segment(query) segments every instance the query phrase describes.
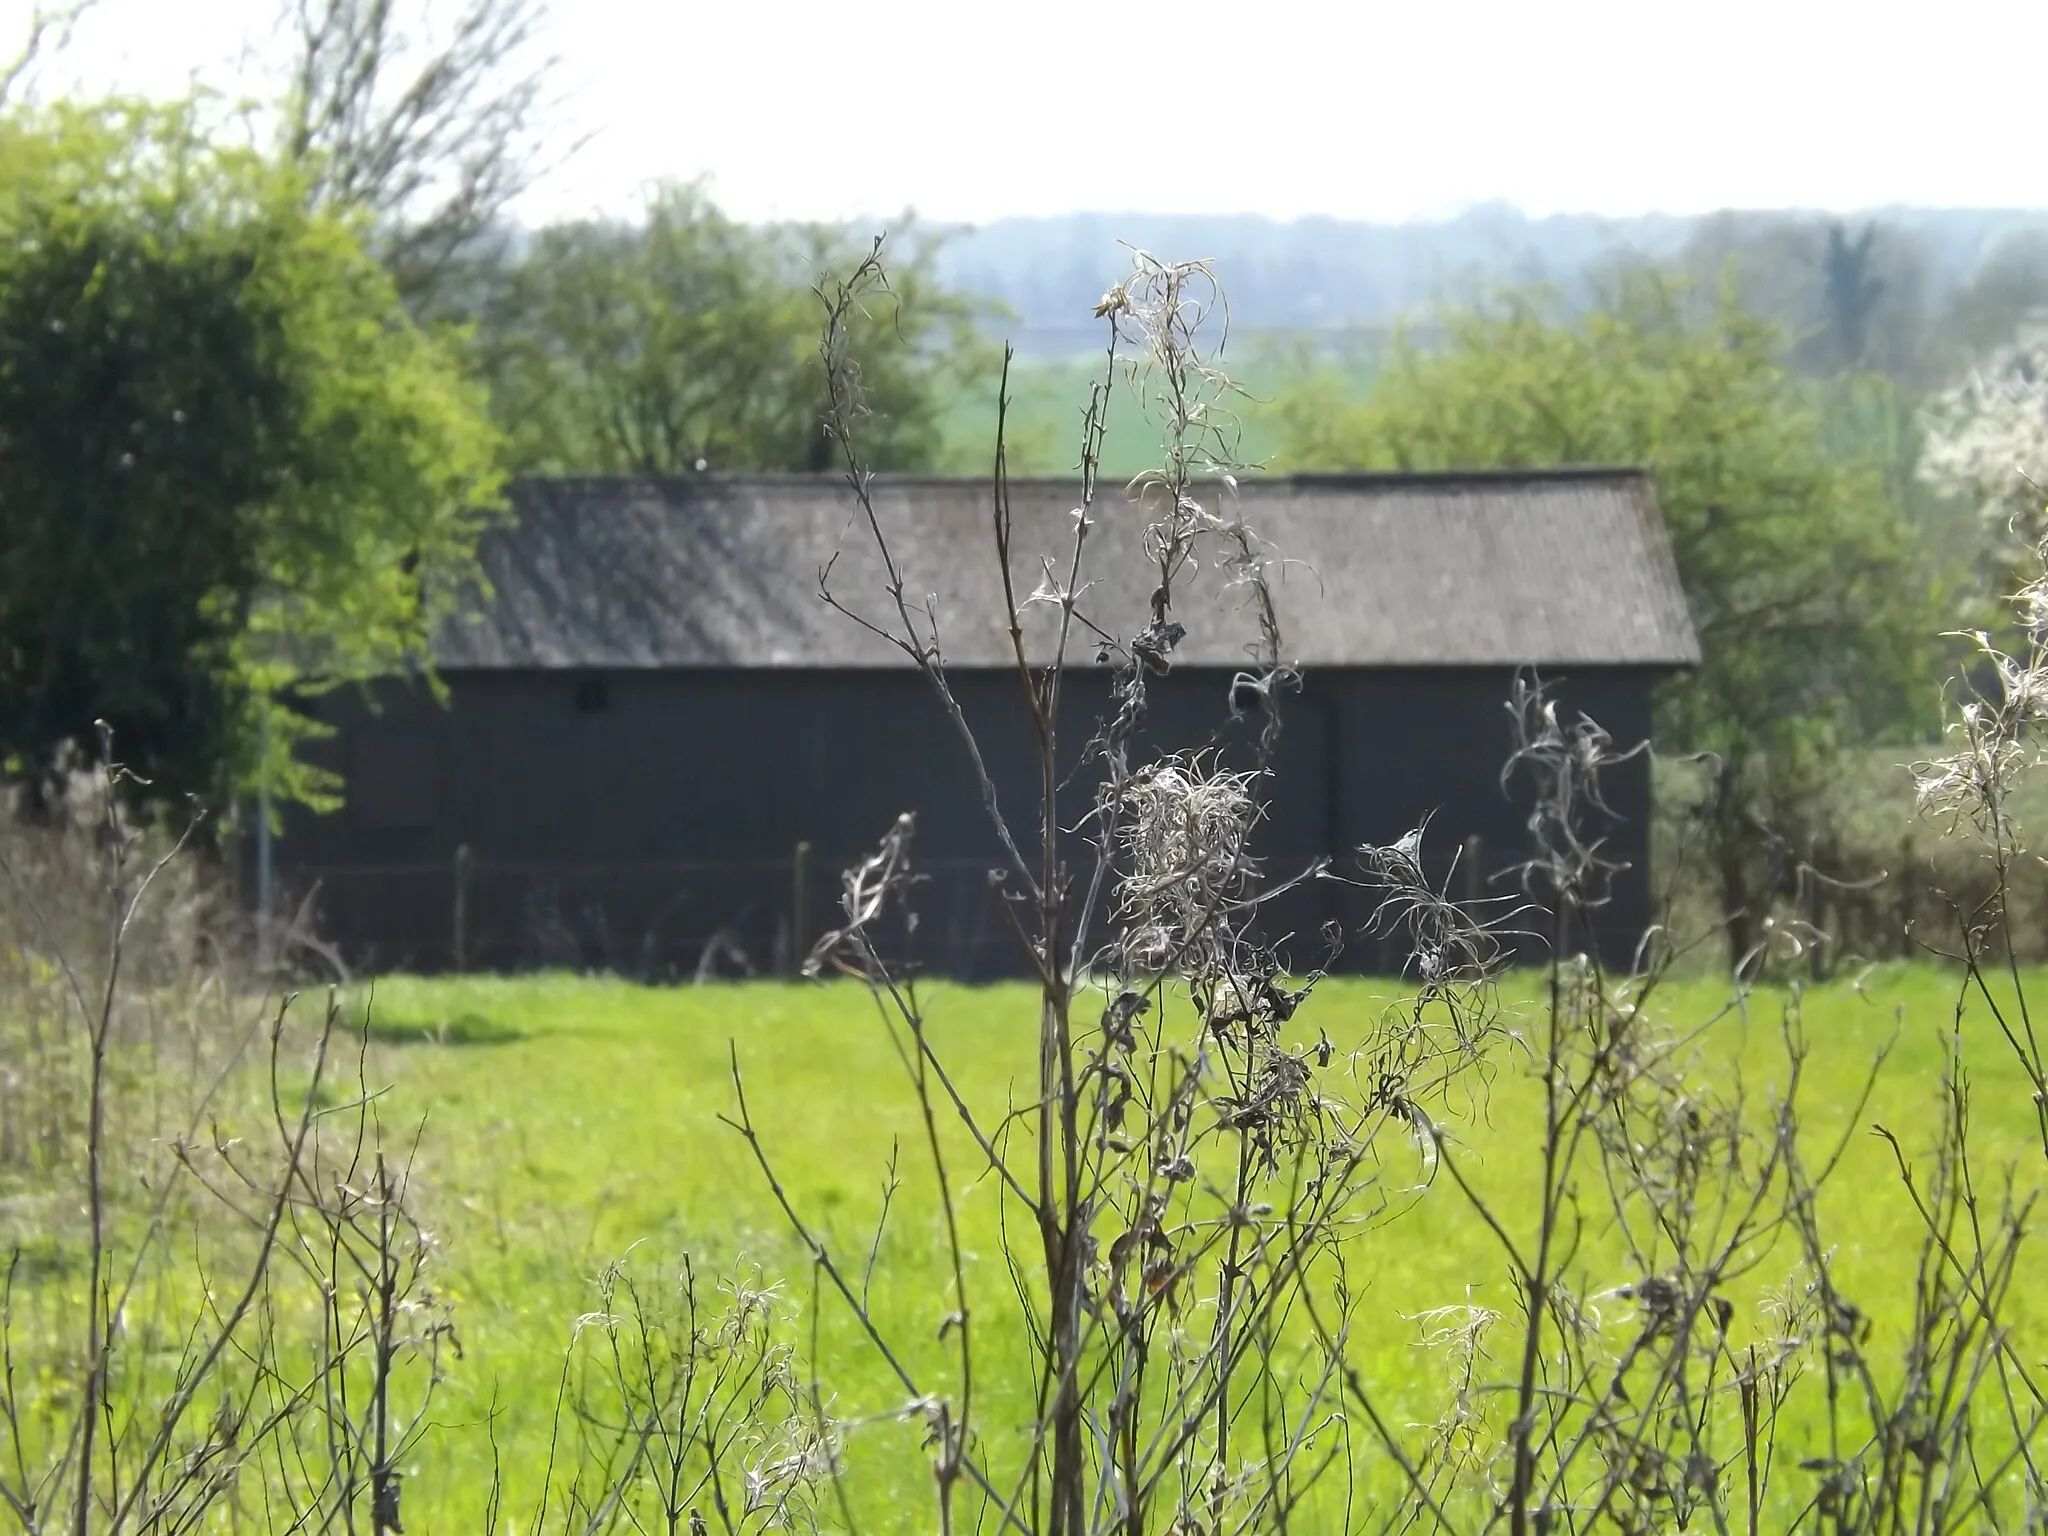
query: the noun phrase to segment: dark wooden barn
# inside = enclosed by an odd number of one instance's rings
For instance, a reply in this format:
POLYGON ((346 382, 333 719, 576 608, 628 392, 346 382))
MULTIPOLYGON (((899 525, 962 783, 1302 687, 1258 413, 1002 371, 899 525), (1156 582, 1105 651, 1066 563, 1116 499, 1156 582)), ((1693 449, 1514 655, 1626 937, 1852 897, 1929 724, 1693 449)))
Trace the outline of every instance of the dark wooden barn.
MULTIPOLYGON (((322 747, 348 780, 344 811, 291 815, 274 854, 283 901, 313 893, 321 931, 353 960, 386 968, 578 966, 656 975, 785 965, 832 918, 841 867, 868 851, 901 811, 916 812, 924 963, 957 975, 996 975, 1016 962, 987 878, 995 850, 974 774, 929 685, 901 655, 819 598, 820 569, 846 607, 889 623, 885 570, 843 484, 818 478, 548 479, 515 486, 516 522, 490 536, 483 555, 493 593, 442 635, 436 658, 448 705, 410 682, 318 701, 337 734, 322 747)), ((1653 683, 1696 659, 1696 643, 1648 479, 1629 470, 1502 474, 1297 476, 1246 481, 1236 507, 1266 545, 1286 656, 1301 668, 1300 692, 1283 697, 1269 818, 1257 849, 1276 873, 1323 856, 1354 873, 1359 844, 1392 842, 1427 816, 1433 869, 1475 838, 1480 869, 1458 874, 1456 896, 1488 889, 1527 853, 1526 811, 1500 782, 1512 739, 1507 701, 1516 669, 1529 667, 1624 744, 1648 738, 1653 683)), ((978 732, 1004 804, 1035 826, 1031 732, 1009 656, 985 481, 882 479, 875 503, 915 607, 931 604, 957 696, 978 732)), ((1145 721, 1154 748, 1245 751, 1229 700, 1257 628, 1228 572, 1209 560, 1184 583, 1176 605, 1190 632, 1145 721)), ((1141 550, 1144 517, 1115 493, 1097 508, 1084 608, 1097 623, 1127 635, 1143 623, 1156 574, 1141 550)), ((1629 863, 1603 916, 1602 947, 1625 955, 1648 919, 1649 768, 1640 756, 1609 781, 1610 852, 1629 863)), ((1076 486, 1047 480, 1012 485, 1019 595, 1070 542, 1076 486)), ((1320 882, 1289 898, 1272 920, 1307 943, 1332 920, 1357 929, 1366 898, 1339 882, 1320 882)), ((1066 735, 1075 757, 1108 698, 1109 673, 1081 643, 1066 735)), ((1390 959, 1369 941, 1349 949, 1347 965, 1367 969, 1390 959)), ((1038 654, 1054 609, 1038 605, 1028 641, 1038 654)))

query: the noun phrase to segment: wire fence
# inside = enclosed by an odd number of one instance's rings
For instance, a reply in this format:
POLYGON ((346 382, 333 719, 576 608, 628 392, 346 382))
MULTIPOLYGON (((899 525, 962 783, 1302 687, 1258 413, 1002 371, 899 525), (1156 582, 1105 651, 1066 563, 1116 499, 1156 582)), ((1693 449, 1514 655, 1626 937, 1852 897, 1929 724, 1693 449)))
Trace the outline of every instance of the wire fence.
MULTIPOLYGON (((667 861, 598 865, 492 861, 459 850, 450 860, 431 863, 288 868, 279 874, 279 909, 356 972, 511 972, 544 969, 601 971, 654 981, 796 974, 820 936, 845 921, 840 905, 843 860, 822 857, 802 845, 784 858, 740 861, 667 861)), ((1004 907, 1003 883, 986 860, 944 859, 919 863, 906 923, 899 913, 881 941, 893 961, 964 980, 993 980, 1027 974, 1030 965, 1004 907)), ((1263 908, 1264 925, 1291 951, 1316 964, 1334 933, 1346 933, 1346 969, 1398 970, 1402 956, 1389 935, 1358 942, 1372 915, 1369 893, 1340 882, 1315 881, 1283 892, 1263 908)))
MULTIPOLYGON (((802 846, 780 859, 574 864, 493 861, 461 851, 443 862, 294 868, 280 875, 280 912, 306 911, 304 924, 357 970, 422 972, 557 969, 603 971, 653 980, 795 974, 820 934, 839 923, 840 864, 802 846)), ((915 931, 905 936, 917 961, 958 974, 994 976, 1011 972, 1004 950, 1010 945, 983 861, 951 860, 922 864, 915 931)))
MULTIPOLYGON (((783 858, 596 864, 490 860, 461 849, 440 862, 286 868, 279 876, 280 917, 303 914, 295 927, 313 934, 351 970, 362 972, 511 972, 541 969, 599 971, 656 981, 796 974, 820 936, 841 923, 842 872, 857 856, 832 856, 801 843, 783 858)), ((1004 882, 985 859, 921 860, 907 913, 896 914, 879 941, 893 962, 967 981, 1027 975, 1031 964, 1005 905, 1004 882)), ((1260 927, 1290 964, 1387 975, 1402 970, 1409 953, 1408 935, 1375 922, 1379 893, 1355 879, 1327 878, 1296 882, 1261 903, 1260 927)), ((1511 865, 1472 840, 1437 853, 1428 876, 1454 899, 1495 908, 1504 901, 1511 865)), ((1614 947, 1623 956, 1635 941, 1640 915, 1617 911, 1614 947)), ((1307 856, 1266 860, 1276 875, 1315 863, 1307 856)))
MULTIPOLYGON (((656 980, 794 975, 821 934, 843 923, 841 874, 860 854, 829 855, 800 844, 782 858, 597 864, 489 860, 462 851, 436 862, 285 867, 278 877, 277 929, 314 938, 311 948, 359 973, 574 969, 656 980)), ((1951 948, 1957 928, 1996 906, 2008 911, 2012 959, 2031 964, 2048 957, 2048 865, 2023 860, 1998 887, 1998 870, 1965 842, 1908 837, 1889 847, 1815 848, 1792 860, 1761 895, 1762 914, 1802 938, 1796 969, 1819 979, 1875 961, 1916 958, 1951 948)), ((910 907, 916 922, 888 927, 884 941, 891 959, 960 979, 986 980, 1029 975, 1029 964, 987 860, 952 858, 920 861, 910 907)), ((1338 877, 1304 882, 1263 905, 1261 927, 1290 964, 1385 976, 1409 964, 1411 935, 1378 922, 1379 893, 1339 870, 1338 877)), ((1720 889, 1696 857, 1679 880, 1633 872, 1627 894, 1592 913, 1596 943, 1612 965, 1628 966, 1653 919, 1702 957, 1717 955, 1720 889)), ((1542 948, 1541 917, 1517 915, 1519 855, 1472 839, 1427 853, 1425 877, 1452 899, 1505 919, 1507 949, 1542 948)), ((1307 867, 1314 856, 1268 856, 1266 866, 1275 876, 1307 867)), ((1679 859, 1667 831, 1652 864, 1679 859)))

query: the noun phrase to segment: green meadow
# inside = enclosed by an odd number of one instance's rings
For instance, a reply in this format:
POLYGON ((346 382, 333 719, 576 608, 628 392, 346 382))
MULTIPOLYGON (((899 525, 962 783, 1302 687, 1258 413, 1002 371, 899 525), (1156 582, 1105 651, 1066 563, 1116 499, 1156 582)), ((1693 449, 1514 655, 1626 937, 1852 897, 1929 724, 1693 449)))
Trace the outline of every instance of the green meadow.
MULTIPOLYGON (((944 1389, 950 1359, 936 1335, 953 1302, 916 1097, 873 1001, 853 984, 747 984, 659 990, 610 979, 545 978, 381 981, 346 998, 350 1018, 369 1020, 367 1066, 387 1140, 413 1146, 413 1194, 439 1241, 435 1286, 453 1306, 461 1340, 408 1486, 408 1531, 473 1529, 496 1467, 513 1510, 541 1479, 571 1331, 595 1305, 597 1276, 620 1260, 652 1295, 690 1259, 699 1274, 779 1287, 780 1304, 809 1354, 813 1273, 743 1139, 731 1126, 736 1060, 767 1153, 793 1202, 841 1260, 862 1269, 873 1246, 872 1312, 914 1368, 944 1389), (893 1158, 900 1185, 878 1247, 874 1235, 893 1158)), ((1757 1112, 1785 1087, 1787 1026, 1804 1042, 1803 1134, 1812 1156, 1843 1148, 1822 1212, 1837 1249, 1835 1280, 1872 1319, 1872 1356, 1903 1335, 1922 1230, 1878 1125, 1919 1158, 1935 1140, 1958 978, 1930 965, 1893 965, 1801 993, 1762 987, 1732 1002, 1724 982, 1675 982, 1651 1004, 1674 1028, 1696 1029, 1699 1058, 1727 1081, 1739 1075, 1757 1112)), ((1502 1248, 1449 1182, 1399 1147, 1378 1162, 1383 1187, 1346 1241, 1347 1280, 1362 1293, 1351 1360, 1402 1423, 1429 1421, 1446 1397, 1447 1361, 1423 1342, 1434 1310, 1469 1305, 1514 1310, 1502 1248)), ((1510 978, 1489 1071, 1468 1073, 1433 1106, 1467 1175, 1519 1237, 1534 1187, 1539 1097, 1516 1038, 1538 1027, 1540 990, 1533 978, 1510 978)), ((817 1316, 815 1369, 836 1414, 854 1424, 846 1450, 850 1494, 879 1529, 927 1524, 930 1482, 911 1428, 892 1417, 904 1395, 829 1299, 817 1316)), ((930 985, 924 994, 933 1036, 967 1099, 992 1120, 1030 1095, 1034 1001, 1025 989, 930 985)), ((979 1434, 996 1448, 1028 1419, 1030 1395, 992 1181, 961 1176, 960 1210, 980 1356, 979 1434)), ((1988 1188, 2006 1170, 2032 1188, 2043 1173, 2026 1083, 1981 1009, 1961 1014, 1977 1165, 1988 1188)), ((1327 982, 1298 1020, 1334 1043, 1336 1072, 1404 993, 1392 983, 1327 982)), ((1755 1264, 1737 1326, 1761 1328, 1773 1292, 1797 1284, 1798 1256, 1788 1240, 1755 1264)), ((1623 1283, 1589 1189, 1587 1235, 1575 1268, 1587 1293, 1623 1283)), ((2028 1274, 2009 1322, 2038 1346, 2044 1285, 2028 1274)), ((1795 1454, 1818 1428, 1792 1420, 1785 1430, 1795 1454)))

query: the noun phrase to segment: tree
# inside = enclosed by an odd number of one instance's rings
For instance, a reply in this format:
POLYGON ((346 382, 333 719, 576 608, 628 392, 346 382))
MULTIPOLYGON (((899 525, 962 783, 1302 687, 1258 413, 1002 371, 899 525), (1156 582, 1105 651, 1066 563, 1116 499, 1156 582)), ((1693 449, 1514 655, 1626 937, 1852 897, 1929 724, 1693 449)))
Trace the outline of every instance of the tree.
POLYGON ((1718 290, 1731 287, 1746 312, 1773 323, 1782 334, 1784 360, 1797 372, 1829 378, 1855 369, 1877 369, 1902 382, 1924 381, 1931 373, 1928 297, 1931 257, 1925 237, 1895 222, 1868 222, 1853 238, 1839 222, 1802 214, 1725 212, 1700 220, 1673 263, 1710 310, 1718 290))
POLYGON ((1922 480, 1950 503, 1976 514, 1981 587, 1986 593, 2005 594, 2048 530, 2042 486, 2048 485, 2048 323, 2023 324, 2017 337, 1929 401, 1925 411, 1925 446, 1918 466, 1922 480))
POLYGON ((2024 329, 2038 326, 2048 314, 2048 230, 2025 230, 2006 237, 1990 250, 1965 284, 1950 297, 1943 319, 1943 332, 1956 362, 1968 363, 2011 345, 2024 329))
POLYGON ((155 799, 226 796, 265 773, 279 792, 319 802, 334 789, 292 755, 313 727, 288 702, 304 692, 395 672, 424 655, 430 634, 474 575, 474 544, 496 490, 497 437, 447 347, 409 321, 389 280, 349 221, 309 210, 301 180, 257 155, 206 141, 188 109, 115 104, 0 117, 0 544, 0 749, 32 780, 67 740, 90 740, 96 719, 112 725, 116 749, 155 799))
POLYGON ((296 54, 282 129, 286 154, 305 171, 307 191, 322 205, 363 211, 373 222, 375 248, 415 312, 439 312, 448 285, 461 286, 481 247, 503 236, 507 210, 545 168, 547 80, 554 61, 538 49, 546 0, 464 0, 439 38, 430 33, 425 4, 409 12, 402 0, 285 0, 282 17, 296 54))
MULTIPOLYGON (((543 229, 483 313, 479 344, 495 407, 523 470, 687 474, 701 464, 720 471, 817 471, 833 467, 835 450, 823 430, 825 383, 817 348, 817 273, 859 259, 845 231, 825 226, 748 227, 725 217, 693 186, 658 191, 640 223, 575 222, 543 229)), ((940 450, 940 413, 949 385, 980 353, 970 304, 941 288, 931 268, 932 245, 911 228, 891 237, 898 254, 889 292, 857 317, 865 396, 874 414, 865 439, 878 467, 908 471, 932 467, 940 450)))
POLYGON ((26 21, 25 34, 18 52, 0 71, 0 106, 12 103, 20 87, 31 78, 39 62, 50 52, 61 52, 69 45, 77 23, 93 6, 95 0, 66 0, 53 9, 40 3, 34 4, 26 21))
POLYGON ((1834 367, 1838 371, 1851 371, 1862 365, 1869 349, 1871 317, 1887 284, 1876 274, 1872 248, 1879 231, 1874 223, 1866 223, 1859 235, 1851 239, 1840 222, 1833 222, 1828 225, 1826 250, 1823 260, 1823 291, 1834 367))
POLYGON ((1343 401, 1325 384, 1282 400, 1288 460, 1300 466, 1438 469, 1637 462, 1651 468, 1703 650, 1702 666, 1669 682, 1661 696, 1659 730, 1666 747, 1711 755, 1712 771, 1698 814, 1716 868, 1731 954, 1739 962, 1755 944, 1773 847, 1804 853, 1833 748, 1914 730, 1937 701, 1927 637, 1938 627, 1925 557, 1878 473, 1831 458, 1820 422, 1778 363, 1779 336, 1724 296, 1702 313, 1670 279, 1641 271, 1627 276, 1596 312, 1566 319, 1544 294, 1519 294, 1500 307, 1451 317, 1442 349, 1426 354, 1402 347, 1364 400, 1343 401))

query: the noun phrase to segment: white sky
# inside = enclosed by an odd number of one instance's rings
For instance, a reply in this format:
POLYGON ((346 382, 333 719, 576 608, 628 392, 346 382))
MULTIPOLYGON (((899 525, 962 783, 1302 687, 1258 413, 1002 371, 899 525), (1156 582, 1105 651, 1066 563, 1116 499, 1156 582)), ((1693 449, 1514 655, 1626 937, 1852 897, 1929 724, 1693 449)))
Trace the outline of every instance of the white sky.
MULTIPOLYGON (((1533 212, 1696 212, 1724 206, 2048 205, 2048 0, 1323 0, 1156 0, 1148 5, 1052 0, 555 0, 554 45, 563 62, 559 140, 595 137, 529 199, 528 217, 625 209, 652 179, 708 175, 718 201, 741 217, 842 217, 914 209, 946 221, 1074 211, 1235 212, 1402 220, 1500 198, 1533 212)), ((48 82, 173 92, 191 77, 234 89, 237 61, 270 34, 278 0, 101 0, 48 82)), ((0 42, 10 55, 31 7, 25 0, 0 0, 0 42)))

